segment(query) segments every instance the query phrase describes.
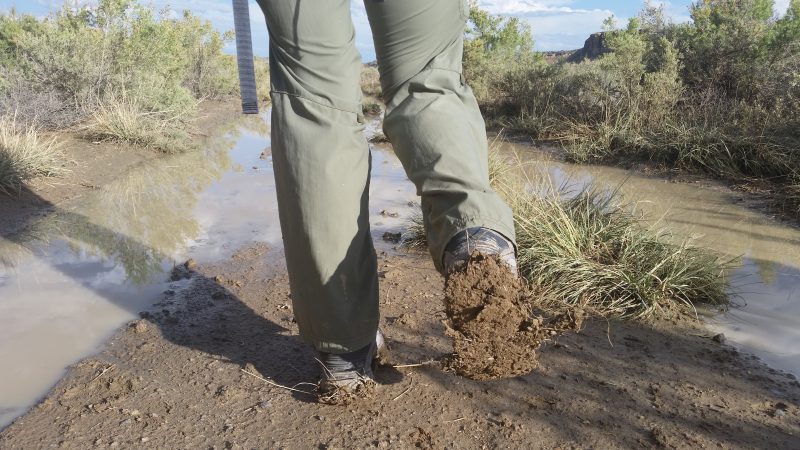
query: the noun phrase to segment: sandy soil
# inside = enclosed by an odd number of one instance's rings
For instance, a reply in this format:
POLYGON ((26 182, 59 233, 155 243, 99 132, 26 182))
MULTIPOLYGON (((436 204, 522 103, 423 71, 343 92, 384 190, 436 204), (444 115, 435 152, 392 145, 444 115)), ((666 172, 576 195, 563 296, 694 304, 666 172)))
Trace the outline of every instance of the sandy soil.
POLYGON ((373 398, 345 406, 320 405, 304 391, 317 379, 313 354, 298 337, 280 252, 257 244, 239 250, 231 259, 212 266, 190 265, 191 284, 183 290, 165 293, 157 309, 121 330, 102 352, 75 365, 44 401, 0 434, 0 448, 36 448, 54 445, 65 448, 117 447, 178 448, 756 448, 789 449, 800 447, 800 385, 794 378, 775 371, 715 340, 691 320, 645 324, 589 320, 580 333, 562 335, 539 351, 539 367, 528 374, 497 381, 473 381, 443 370, 439 361, 453 350, 444 324, 443 283, 425 254, 380 255, 382 326, 391 347, 390 364, 376 372, 380 383, 373 398), (297 392, 275 386, 296 386, 297 392))
MULTIPOLYGON (((60 144, 65 156, 67 172, 62 176, 51 178, 38 178, 33 180, 15 197, 0 195, 0 236, 11 235, 30 222, 33 217, 44 216, 53 211, 55 207, 76 199, 90 191, 98 188, 117 178, 134 166, 148 160, 162 156, 159 152, 135 146, 127 146, 112 142, 92 142, 82 139, 78 131, 58 132, 55 137, 60 144)), ((197 130, 208 130, 231 119, 240 113, 236 102, 217 102, 207 101, 200 105, 200 116, 195 124, 197 130)), ((200 134, 195 137, 200 143, 205 136, 200 134)))

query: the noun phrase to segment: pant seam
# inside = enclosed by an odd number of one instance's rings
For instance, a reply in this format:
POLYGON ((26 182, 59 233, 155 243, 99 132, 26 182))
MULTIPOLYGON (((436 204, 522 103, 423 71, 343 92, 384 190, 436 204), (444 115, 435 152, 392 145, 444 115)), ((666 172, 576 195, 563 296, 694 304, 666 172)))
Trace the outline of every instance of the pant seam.
POLYGON ((413 79, 423 74, 438 70, 449 72, 459 75, 460 77, 463 76, 462 71, 457 70, 445 67, 440 67, 432 64, 427 66, 419 72, 415 74, 410 78, 401 82, 399 82, 392 86, 386 89, 386 97, 388 95, 387 108, 389 103, 393 103, 394 98, 403 86, 408 86, 413 79))
POLYGON ((326 104, 318 100, 299 94, 282 91, 273 90, 269 93, 274 94, 284 95, 297 98, 308 101, 315 104, 331 109, 343 112, 350 113, 358 115, 360 112, 337 107, 330 104, 326 104))

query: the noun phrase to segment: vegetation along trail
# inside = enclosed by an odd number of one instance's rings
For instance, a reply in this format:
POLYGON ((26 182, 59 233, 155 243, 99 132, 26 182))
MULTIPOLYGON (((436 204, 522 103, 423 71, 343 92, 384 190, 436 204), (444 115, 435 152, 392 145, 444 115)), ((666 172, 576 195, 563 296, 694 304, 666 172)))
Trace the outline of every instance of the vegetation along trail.
MULTIPOLYGON (((380 369, 378 397, 343 413, 313 403, 301 392, 290 393, 258 378, 285 386, 314 381, 314 365, 285 366, 287 355, 308 351, 296 337, 275 219, 268 130, 260 120, 244 119, 218 128, 200 151, 143 164, 26 228, 33 231, 4 242, 4 255, 16 247, 12 266, 5 265, 0 292, 15 302, 4 302, 2 342, 28 342, 24 354, 15 346, 3 347, 1 357, 13 367, 1 384, 5 423, 26 410, 61 375, 63 367, 95 351, 115 327, 142 312, 143 318, 122 329, 95 355, 74 364, 45 400, 1 433, 3 447, 29 446, 60 439, 77 447, 94 442, 184 444, 270 442, 283 446, 399 444, 440 446, 449 443, 524 446, 534 443, 595 442, 599 445, 630 445, 661 440, 680 447, 719 441, 740 445, 761 443, 769 433, 777 448, 789 448, 798 426, 796 404, 800 391, 794 380, 711 338, 716 332, 682 317, 646 323, 592 320, 582 332, 559 337, 539 351, 539 369, 507 381, 473 382, 442 371, 437 363, 452 347, 445 333, 441 282, 424 255, 397 250, 396 238, 416 211, 414 191, 389 148, 375 146, 370 218, 381 258, 383 328, 391 341, 393 366, 380 369), (408 418, 377 427, 368 425, 381 415, 408 418), (609 421, 607 413, 629 409, 623 423, 609 421), (727 373, 748 373, 731 387, 727 373), (688 423, 674 422, 674 410, 689 415, 688 423), (240 213, 256 203, 263 211, 258 215, 240 213), (615 426, 626 430, 616 439, 608 436, 615 426), (565 421, 582 423, 565 431, 559 424, 565 421), (434 417, 447 421, 435 429, 429 425, 434 417), (306 433, 308 419, 322 426, 306 433)), ((605 179, 611 188, 620 183, 657 217, 663 206, 675 210, 664 219, 685 224, 688 233, 720 228, 706 244, 747 257, 734 276, 749 281, 741 296, 749 305, 717 318, 735 345, 750 349, 782 369, 797 372, 797 356, 786 356, 798 343, 793 315, 781 309, 780 298, 797 286, 797 261, 792 260, 800 232, 733 203, 727 189, 666 182, 613 169, 557 163, 533 147, 508 145, 500 152, 511 158, 515 151, 539 172, 578 183, 605 179), (739 319, 759 297, 776 301, 773 315, 762 315, 763 325, 739 319), (751 337, 759 332, 768 337, 764 347, 751 337)))

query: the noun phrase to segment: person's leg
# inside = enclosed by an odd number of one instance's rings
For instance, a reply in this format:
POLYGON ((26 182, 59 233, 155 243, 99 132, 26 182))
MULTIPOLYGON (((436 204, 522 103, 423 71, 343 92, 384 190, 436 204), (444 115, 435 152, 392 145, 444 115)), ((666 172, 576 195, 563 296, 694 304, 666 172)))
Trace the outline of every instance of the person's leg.
POLYGON ((368 189, 370 157, 360 117, 360 57, 354 45, 354 30, 350 15, 349 0, 308 0, 280 1, 258 0, 266 16, 270 39, 270 60, 272 103, 272 149, 280 218, 295 315, 302 337, 323 353, 343 353, 359 350, 375 341, 378 322, 378 293, 376 257, 369 232, 368 211, 368 189))
POLYGON ((463 37, 468 13, 467 0, 364 0, 375 42, 384 97, 387 107, 384 130, 422 199, 422 209, 430 251, 437 269, 444 271, 443 256, 450 240, 464 230, 484 227, 499 232, 512 244, 515 238, 512 213, 508 207, 489 186, 485 125, 471 89, 464 83, 462 72, 463 37))

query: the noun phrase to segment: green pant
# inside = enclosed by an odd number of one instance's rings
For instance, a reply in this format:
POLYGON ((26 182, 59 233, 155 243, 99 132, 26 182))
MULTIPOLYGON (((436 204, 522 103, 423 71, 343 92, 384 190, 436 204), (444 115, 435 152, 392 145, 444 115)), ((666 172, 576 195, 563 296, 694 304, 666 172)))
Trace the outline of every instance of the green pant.
MULTIPOLYGON (((349 0, 259 0, 269 26, 272 91, 272 149, 282 232, 296 318, 302 336, 319 350, 335 353, 352 351, 368 345, 375 337, 379 317, 377 265, 368 222, 368 192, 371 158, 363 132, 360 83, 361 59, 355 47, 349 0)), ((463 35, 468 12, 466 0, 364 0, 374 37, 386 107, 384 131, 420 196, 429 246, 437 269, 441 270, 443 251, 448 241, 461 230, 479 225, 491 228, 514 240, 512 212, 489 187, 485 126, 474 97, 461 74, 463 35)))

